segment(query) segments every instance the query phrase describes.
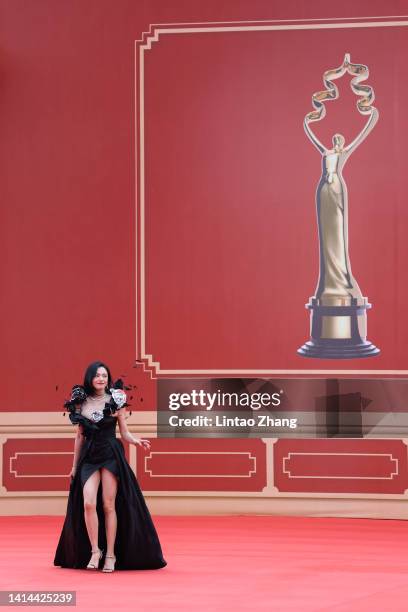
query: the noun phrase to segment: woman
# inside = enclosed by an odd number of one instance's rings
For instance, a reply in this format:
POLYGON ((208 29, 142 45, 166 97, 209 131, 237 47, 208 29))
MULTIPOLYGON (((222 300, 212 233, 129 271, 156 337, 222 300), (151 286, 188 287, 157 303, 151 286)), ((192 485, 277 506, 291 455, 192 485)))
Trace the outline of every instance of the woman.
POLYGON ((123 390, 123 383, 119 379, 113 386, 109 369, 104 363, 97 361, 89 365, 85 373, 83 386, 73 386, 71 399, 64 406, 69 409, 71 422, 78 425, 74 448, 74 457, 66 516, 53 564, 64 567, 97 569, 103 560, 103 572, 111 572, 115 569, 157 569, 165 566, 167 562, 163 558, 159 540, 148 509, 136 479, 125 457, 123 444, 115 435, 117 421, 122 439, 145 449, 150 448, 150 441, 133 437, 128 430, 125 419, 126 394, 123 390))
POLYGON ((307 114, 303 123, 306 134, 322 156, 322 175, 317 188, 316 197, 320 253, 320 274, 315 296, 323 306, 333 306, 333 298, 355 298, 359 303, 363 302, 362 292, 352 274, 348 250, 348 199, 347 188, 342 175, 343 167, 352 153, 366 138, 377 123, 379 116, 378 110, 371 104, 374 100, 374 92, 371 86, 359 84, 367 79, 369 74, 367 66, 351 63, 350 54, 346 53, 343 62, 339 68, 324 72, 323 79, 326 89, 313 95, 312 102, 315 110, 307 114), (338 99, 339 95, 338 88, 333 81, 343 76, 347 72, 352 75, 351 86, 353 92, 358 95, 357 108, 361 114, 368 116, 367 122, 359 134, 346 147, 344 135, 336 133, 332 138, 333 148, 329 149, 316 137, 309 124, 323 119, 326 113, 324 101, 338 99))

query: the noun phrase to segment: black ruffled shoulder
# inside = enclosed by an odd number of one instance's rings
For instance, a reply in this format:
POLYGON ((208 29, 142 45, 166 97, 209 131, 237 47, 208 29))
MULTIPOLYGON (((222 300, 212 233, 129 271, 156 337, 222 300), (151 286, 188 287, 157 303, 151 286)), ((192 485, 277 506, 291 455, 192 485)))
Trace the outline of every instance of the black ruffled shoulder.
POLYGON ((129 388, 124 386, 122 379, 117 379, 113 384, 110 390, 111 396, 109 402, 105 404, 104 414, 113 414, 122 408, 130 406, 127 402, 127 396, 124 390, 129 388))
POLYGON ((80 405, 86 400, 87 396, 84 387, 81 385, 73 385, 71 392, 71 399, 64 402, 64 407, 69 410, 75 409, 76 407, 80 405))
POLYGON ((84 387, 81 385, 73 385, 71 392, 71 399, 64 401, 64 408, 68 411, 70 420, 73 425, 79 424, 83 418, 80 412, 80 407, 87 397, 84 387))

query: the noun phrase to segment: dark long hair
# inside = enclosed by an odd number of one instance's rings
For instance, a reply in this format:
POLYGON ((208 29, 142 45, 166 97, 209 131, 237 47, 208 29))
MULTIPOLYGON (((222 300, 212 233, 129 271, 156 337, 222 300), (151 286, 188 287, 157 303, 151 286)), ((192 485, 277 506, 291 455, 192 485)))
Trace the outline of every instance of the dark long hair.
POLYGON ((106 391, 108 392, 112 384, 112 379, 109 367, 105 363, 101 361, 97 361, 90 363, 85 372, 83 385, 87 395, 93 395, 95 392, 92 382, 96 374, 99 367, 104 367, 108 374, 108 379, 106 391))

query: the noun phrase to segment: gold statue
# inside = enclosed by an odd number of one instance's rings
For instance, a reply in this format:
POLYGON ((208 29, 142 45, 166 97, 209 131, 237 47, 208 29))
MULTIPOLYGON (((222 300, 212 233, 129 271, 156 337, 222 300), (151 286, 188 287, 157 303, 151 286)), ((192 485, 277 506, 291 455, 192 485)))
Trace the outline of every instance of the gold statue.
POLYGON ((307 357, 344 359, 367 357, 379 354, 379 349, 366 340, 366 310, 372 306, 362 294, 357 282, 352 275, 348 251, 348 203, 347 188, 342 175, 343 168, 350 155, 364 140, 376 124, 379 114, 377 109, 371 105, 375 97, 372 87, 361 83, 367 79, 369 72, 367 66, 350 63, 350 55, 346 54, 343 63, 339 68, 324 72, 323 79, 326 89, 312 95, 312 103, 315 110, 307 114, 304 120, 304 130, 322 156, 322 175, 317 189, 316 198, 319 238, 320 264, 320 273, 315 296, 311 297, 306 307, 311 310, 311 339, 298 350, 299 354, 307 357), (323 102, 339 98, 339 91, 333 81, 343 76, 346 72, 352 75, 351 86, 353 92, 359 96, 357 107, 360 113, 368 116, 366 124, 356 138, 346 147, 343 134, 335 134, 332 139, 333 149, 327 149, 317 138, 308 124, 322 119, 327 113, 323 102))

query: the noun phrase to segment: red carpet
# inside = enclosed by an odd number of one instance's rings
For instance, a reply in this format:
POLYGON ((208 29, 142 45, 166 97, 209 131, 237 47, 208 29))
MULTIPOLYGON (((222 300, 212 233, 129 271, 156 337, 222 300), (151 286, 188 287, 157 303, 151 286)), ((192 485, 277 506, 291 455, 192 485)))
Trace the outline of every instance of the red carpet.
POLYGON ((52 565, 63 517, 0 517, 1 542, 0 569, 1 590, 77 590, 77 609, 86 610, 122 609, 155 612, 173 610, 227 611, 231 610, 316 611, 346 612, 363 611, 401 612, 408 610, 408 522, 386 520, 319 518, 224 516, 220 517, 156 517, 155 521, 168 567, 153 571, 121 571, 110 575, 94 571, 62 569, 52 565))

